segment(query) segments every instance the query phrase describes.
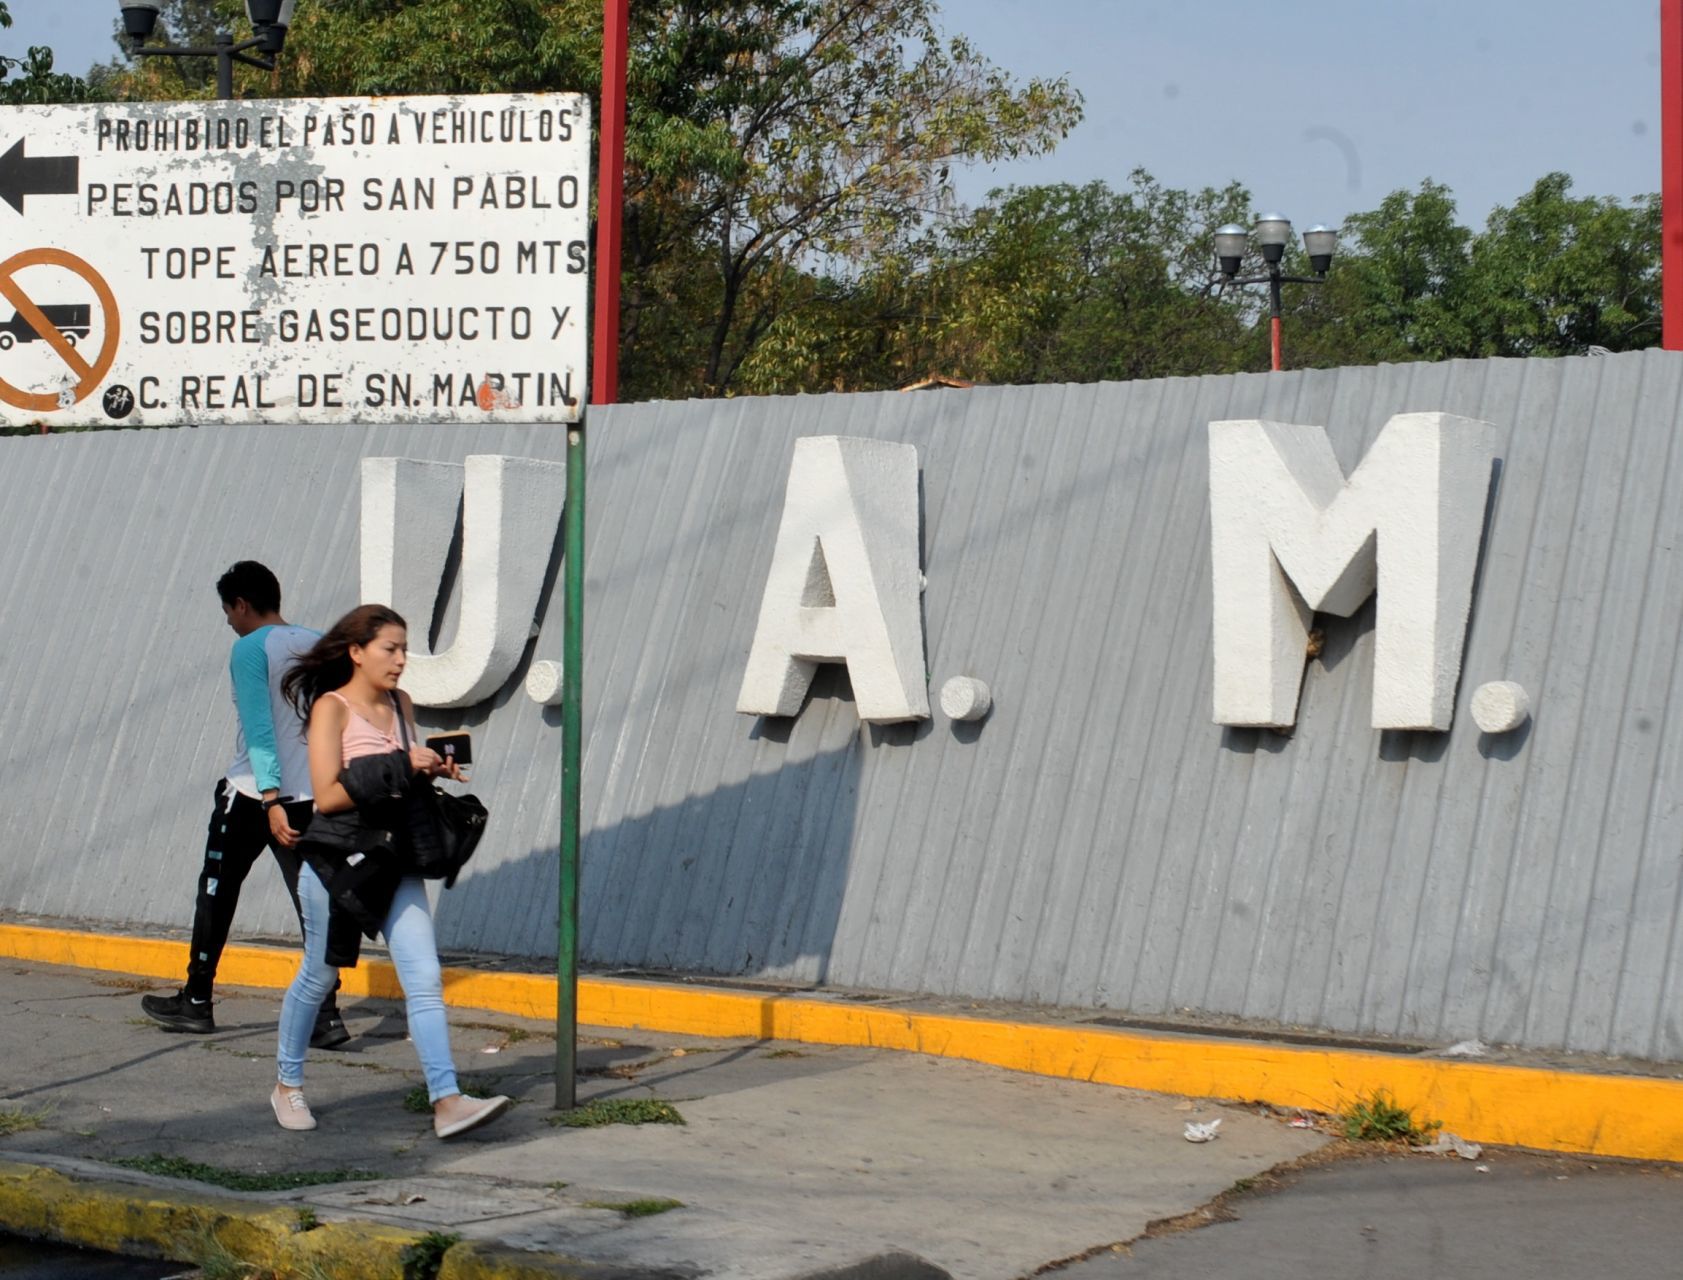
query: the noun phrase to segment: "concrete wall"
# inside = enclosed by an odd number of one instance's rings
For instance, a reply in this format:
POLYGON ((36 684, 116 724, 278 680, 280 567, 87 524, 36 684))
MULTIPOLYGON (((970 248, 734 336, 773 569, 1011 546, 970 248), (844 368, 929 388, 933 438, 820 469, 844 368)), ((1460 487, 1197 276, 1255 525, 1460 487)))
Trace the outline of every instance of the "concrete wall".
MULTIPOLYGON (((589 964, 683 969, 1162 1015, 1183 1010, 1437 1041, 1465 1038, 1683 1060, 1683 450, 1676 443, 1683 356, 1650 353, 1601 359, 1478 362, 1123 384, 643 405, 598 412, 591 427, 583 947, 589 964), (1323 627, 1291 735, 1212 724, 1208 422, 1248 417, 1324 426, 1347 474, 1394 413, 1436 410, 1494 423, 1499 464, 1451 729, 1445 734, 1371 728, 1375 604, 1323 627), (845 676, 823 667, 798 718, 760 719, 735 712, 797 438, 828 433, 912 443, 922 466, 924 613, 931 701, 951 676, 986 680, 996 703, 986 721, 860 725, 845 676), (1474 689, 1503 679, 1526 687, 1534 717, 1514 733, 1482 734, 1467 711, 1474 689)), ((1 713, 11 802, 0 892, 6 910, 135 925, 187 923, 208 793, 232 739, 223 629, 211 584, 229 560, 256 555, 281 572, 294 620, 323 624, 357 601, 358 457, 563 456, 558 429, 491 427, 223 428, 0 441, 1 713)), ((519 689, 529 661, 560 657, 559 592, 544 590, 538 636, 510 683, 486 705, 425 717, 476 731, 476 788, 495 814, 485 850, 439 910, 445 945, 539 955, 553 949, 558 717, 519 689)), ((280 934, 290 927, 278 877, 266 874, 242 907, 241 928, 280 934)))

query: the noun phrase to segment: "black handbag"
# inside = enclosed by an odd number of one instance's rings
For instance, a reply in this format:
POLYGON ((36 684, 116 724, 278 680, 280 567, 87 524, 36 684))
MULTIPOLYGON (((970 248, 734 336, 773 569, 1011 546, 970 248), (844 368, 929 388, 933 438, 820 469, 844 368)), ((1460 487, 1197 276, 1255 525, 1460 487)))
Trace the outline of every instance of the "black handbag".
MULTIPOLYGON (((488 810, 475 795, 450 793, 437 786, 426 776, 417 774, 412 779, 405 808, 409 821, 412 864, 416 873, 426 878, 444 879, 446 888, 452 887, 461 869, 468 862, 482 838, 488 818, 488 810)), ((400 702, 394 695, 404 750, 410 751, 409 735, 400 702)))

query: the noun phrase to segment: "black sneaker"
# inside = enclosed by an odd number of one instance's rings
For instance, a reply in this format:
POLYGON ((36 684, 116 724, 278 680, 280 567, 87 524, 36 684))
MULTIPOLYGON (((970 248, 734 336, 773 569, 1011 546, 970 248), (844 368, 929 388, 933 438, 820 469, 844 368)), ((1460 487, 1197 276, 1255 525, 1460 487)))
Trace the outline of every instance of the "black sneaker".
POLYGON ((144 995, 141 1001, 143 1013, 169 1031, 203 1034, 213 1033, 215 1029, 211 1000, 200 1001, 189 998, 184 990, 170 996, 144 995))
POLYGON ((318 1049, 331 1049, 343 1044, 350 1039, 350 1034, 337 1010, 332 1008, 324 1008, 318 1013, 310 1041, 310 1047, 318 1049))

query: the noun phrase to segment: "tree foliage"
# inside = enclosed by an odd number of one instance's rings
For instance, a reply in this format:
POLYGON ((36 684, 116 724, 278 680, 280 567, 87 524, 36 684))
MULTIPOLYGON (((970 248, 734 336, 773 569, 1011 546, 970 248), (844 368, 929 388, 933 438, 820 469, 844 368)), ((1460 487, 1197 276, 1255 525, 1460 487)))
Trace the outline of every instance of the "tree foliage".
MULTIPOLYGON (((790 302, 792 274, 821 263, 844 273, 853 264, 902 253, 931 217, 953 207, 952 170, 963 163, 1000 160, 1047 150, 1079 119, 1079 98, 1062 81, 1017 85, 961 38, 945 39, 936 27, 932 0, 774 0, 770 3, 713 3, 652 6, 639 34, 640 59, 632 89, 637 108, 627 240, 633 265, 666 259, 678 245, 698 245, 716 265, 719 304, 699 354, 702 387, 719 392, 732 386, 743 363, 790 302)), ((648 306, 634 288, 631 309, 648 306)))
POLYGON ((1333 271, 1325 290, 1303 290, 1293 297, 1298 306, 1293 343, 1312 362, 1321 364, 1442 359, 1469 354, 1476 345, 1468 303, 1471 287, 1468 275, 1471 232, 1456 221, 1456 204, 1449 189, 1428 179, 1415 192, 1399 191, 1387 195, 1376 210, 1347 217, 1333 271))
MULTIPOLYGON (((87 101, 91 95, 88 85, 80 78, 55 71, 52 49, 44 46, 30 46, 21 59, 0 53, 0 104, 13 105, 87 101)), ((0 0, 0 30, 10 28, 13 21, 4 0, 0 0)))
MULTIPOLYGON (((953 209, 952 173, 966 162, 1000 160, 1047 150, 1080 118, 1080 98, 1063 80, 1018 83, 965 42, 938 29, 934 0, 653 0, 632 6, 622 363, 628 391, 648 395, 720 394, 738 386, 744 364, 787 310, 810 296, 819 269, 856 277, 907 246, 933 215, 953 209)), ((469 93, 600 89, 601 0, 341 0, 300 7, 280 66, 272 78, 241 71, 244 91, 295 95, 469 93)), ((143 65, 117 79, 121 96, 142 99, 181 96, 164 70, 143 65)), ((228 20, 238 12, 234 0, 172 0, 178 8, 205 2, 228 20)))
POLYGON ((1612 199, 1570 196, 1571 181, 1564 173, 1550 173, 1509 208, 1498 208, 1472 246, 1468 271, 1472 288, 1470 302, 1482 354, 1520 356, 1582 353, 1594 346, 1614 351, 1653 345, 1660 340, 1660 279, 1661 211, 1658 196, 1648 195, 1627 204, 1612 199))
MULTIPOLYGON (((1011 187, 963 209, 952 184, 965 165, 1047 152, 1080 119, 1081 97, 1064 80, 1016 80, 939 24, 935 0, 640 0, 632 6, 621 346, 622 396, 638 398, 893 387, 936 373, 985 382, 1092 381, 1267 368, 1269 341, 1264 291, 1213 287, 1210 233, 1220 222, 1251 220, 1249 194, 1237 185, 1178 191, 1137 170, 1126 183, 1011 187)), ((1461 224, 1450 188, 1429 179, 1347 219, 1339 252, 1324 284, 1286 288, 1285 349, 1287 367, 1632 349, 1659 341, 1659 200, 1575 197, 1565 174, 1549 174, 1477 230, 1461 224)), ((249 97, 600 90, 601 0, 315 0, 301 6, 275 73, 238 70, 237 91, 249 97)), ((210 96, 210 72, 156 59, 105 69, 95 88, 134 100, 210 96)), ((243 31, 242 0, 166 0, 163 21, 169 39, 202 43, 219 29, 243 31)), ((0 94, 44 91, 46 68, 0 82, 0 94)), ((1308 273, 1294 246, 1287 270, 1308 273)))
POLYGON ((1569 177, 1556 172, 1543 177, 1511 206, 1497 207, 1479 233, 1457 224, 1452 193, 1428 179, 1416 192, 1393 192, 1372 212, 1353 215, 1345 223, 1346 238, 1325 289, 1296 292, 1287 326, 1294 365, 1326 365, 1451 358, 1553 356, 1637 349, 1657 344, 1660 337, 1660 210, 1657 196, 1629 200, 1572 196, 1569 177))
POLYGON ((854 287, 833 279, 810 291, 802 306, 788 309, 746 367, 749 390, 862 388, 902 384, 933 373, 988 382, 1032 382, 1132 378, 1218 371, 1236 367, 1246 330, 1241 311, 1209 296, 1207 238, 1215 227, 1246 211, 1249 199, 1241 187, 1188 192, 1163 187, 1144 171, 1134 172, 1129 189, 1117 193, 1103 183, 1012 188, 995 193, 983 207, 926 233, 903 252, 881 263, 854 287))

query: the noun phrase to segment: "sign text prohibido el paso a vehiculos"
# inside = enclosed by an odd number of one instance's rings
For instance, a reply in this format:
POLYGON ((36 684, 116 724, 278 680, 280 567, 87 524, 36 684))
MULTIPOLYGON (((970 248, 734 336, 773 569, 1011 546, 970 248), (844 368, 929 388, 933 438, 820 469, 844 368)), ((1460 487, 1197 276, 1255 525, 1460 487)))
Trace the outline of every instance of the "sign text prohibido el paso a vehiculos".
POLYGON ((25 425, 280 422, 576 421, 587 392, 589 105, 581 95, 481 96, 17 107, 0 110, 0 424, 25 425))

